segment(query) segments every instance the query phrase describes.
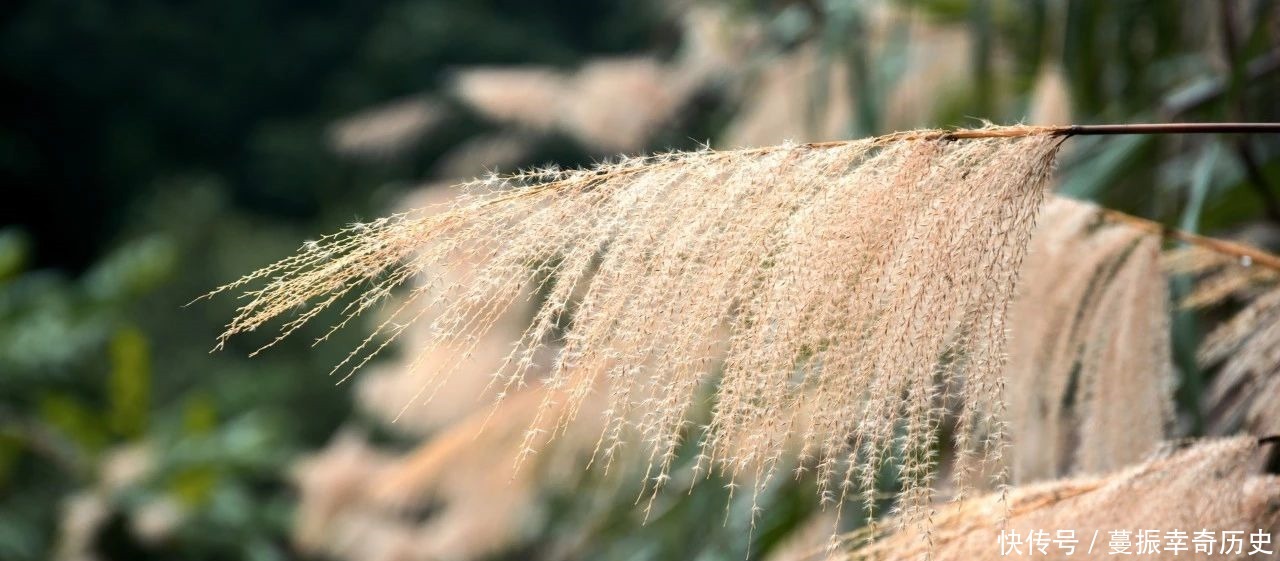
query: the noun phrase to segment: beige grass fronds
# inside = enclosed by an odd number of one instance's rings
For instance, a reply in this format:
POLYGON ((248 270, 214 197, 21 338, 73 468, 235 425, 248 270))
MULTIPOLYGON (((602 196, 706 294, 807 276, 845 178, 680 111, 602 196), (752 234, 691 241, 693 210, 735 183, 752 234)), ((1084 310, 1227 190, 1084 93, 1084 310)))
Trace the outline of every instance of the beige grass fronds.
POLYGON ((1046 204, 1039 227, 1031 242, 1011 314, 1010 358, 1007 369, 1014 481, 1020 484, 1069 474, 1103 473, 1145 457, 1153 445, 1165 439, 1172 420, 1174 376, 1171 360, 1167 282, 1160 261, 1161 238, 1155 233, 1110 218, 1105 210, 1095 205, 1056 197, 1046 204))
MULTIPOLYGON (((1192 443, 1185 449, 1168 452, 1108 476, 1070 479, 1016 488, 1009 496, 1007 511, 998 493, 972 499, 941 509, 934 520, 932 548, 927 548, 922 535, 890 524, 844 537, 849 560, 933 559, 939 561, 962 561, 1008 557, 1068 558, 1055 540, 1059 531, 1071 531, 1079 541, 1073 557, 1085 556, 1095 532, 1099 535, 1091 557, 1107 553, 1112 531, 1157 530, 1161 532, 1181 530, 1189 537, 1201 529, 1276 532, 1280 517, 1275 505, 1280 498, 1280 477, 1256 472, 1253 467, 1261 451, 1255 438, 1241 437, 1192 443), (1046 532, 1051 540, 1046 553, 1028 554, 1026 545, 1020 546, 1018 554, 1001 555, 1001 531, 1024 535, 1038 530, 1046 532), (869 540, 869 533, 877 533, 879 539, 869 540)), ((1243 552, 1209 555, 1187 551, 1177 558, 1200 559, 1251 559, 1247 547, 1243 552)), ((1152 557, 1174 558, 1164 551, 1152 557)), ((816 550, 810 559, 823 558, 816 550)))
POLYGON ((1197 358, 1202 368, 1217 370, 1206 393, 1210 406, 1208 417, 1211 430, 1227 433, 1243 430, 1260 435, 1280 434, 1280 409, 1275 405, 1280 398, 1280 271, 1243 262, 1235 257, 1192 246, 1173 251, 1166 259, 1166 265, 1172 272, 1192 275, 1195 281, 1194 289, 1184 298, 1183 305, 1192 308, 1234 308, 1232 315, 1207 334, 1197 351, 1197 358))
POLYGON ((979 459, 999 465, 1006 310, 1058 147, 1064 138, 1037 127, 991 127, 974 131, 919 131, 849 142, 624 158, 584 170, 542 170, 464 184, 467 193, 445 212, 411 211, 351 227, 307 244, 300 252, 215 291, 241 290, 246 301, 220 339, 255 330, 277 316, 287 318, 273 344, 330 308, 339 312, 334 331, 386 301, 394 288, 405 284, 406 298, 387 309, 369 337, 332 372, 344 380, 416 322, 427 322, 429 334, 419 357, 440 346, 460 347, 459 360, 444 364, 414 363, 422 384, 407 406, 428 401, 500 316, 531 288, 540 300, 532 320, 491 380, 500 397, 526 384, 543 347, 559 347, 543 383, 551 390, 539 408, 519 450, 521 459, 536 451, 536 443, 575 420, 586 397, 603 385, 608 393, 596 462, 604 464, 633 444, 648 459, 650 490, 662 489, 681 443, 698 438, 698 474, 715 470, 763 489, 790 442, 816 472, 824 502, 860 497, 871 507, 880 467, 899 453, 907 511, 929 504, 934 442, 947 403, 961 402, 956 439, 963 467, 979 459), (687 420, 700 387, 712 380, 718 385, 708 426, 692 428, 687 420), (477 265, 459 277, 445 277, 438 265, 464 259, 477 265))

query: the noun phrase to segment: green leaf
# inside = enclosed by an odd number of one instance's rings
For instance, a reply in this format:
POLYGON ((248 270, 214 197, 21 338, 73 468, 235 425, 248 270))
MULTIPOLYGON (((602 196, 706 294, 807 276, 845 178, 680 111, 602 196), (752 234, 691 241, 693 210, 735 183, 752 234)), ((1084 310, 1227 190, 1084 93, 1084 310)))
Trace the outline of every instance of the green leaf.
POLYGON ((24 232, 15 228, 6 228, 0 231, 0 282, 20 273, 25 267, 29 253, 30 240, 24 232))
POLYGON ((70 396, 62 394, 47 394, 39 400, 39 416, 41 420, 53 427, 82 448, 92 452, 100 451, 108 443, 109 439, 100 415, 88 406, 70 396))
POLYGON ((1187 205, 1180 221, 1180 228, 1193 233, 1199 230, 1200 217, 1203 213, 1206 201, 1213 183, 1213 171, 1221 151, 1221 144, 1214 142, 1208 145, 1200 158, 1197 162, 1192 174, 1187 205))
POLYGON ((9 482, 11 476, 23 449, 23 441, 15 435, 8 433, 8 429, 5 427, 4 432, 0 432, 0 490, 4 490, 9 482))
POLYGON ((1090 154, 1083 154, 1076 158, 1076 165, 1071 166, 1070 172, 1059 189, 1059 193, 1068 197, 1086 200, 1096 200, 1098 196, 1121 177, 1127 165, 1152 141, 1150 137, 1143 135, 1130 135, 1111 138, 1101 142, 1099 147, 1090 154))
POLYGON ((176 252, 174 245, 167 237, 155 236, 135 241, 116 250, 86 274, 82 281, 88 294, 101 301, 109 301, 135 297, 152 289, 168 278, 175 268, 176 252))
POLYGON ((219 473, 214 467, 195 467, 179 471, 169 480, 168 491, 188 506, 200 506, 206 504, 211 498, 220 478, 219 473))
MULTIPOLYGON (((1204 390, 1204 377, 1194 353, 1200 338, 1200 330, 1196 315, 1186 309, 1174 309, 1171 335, 1174 342, 1174 356, 1181 378, 1177 394, 1180 409, 1190 422, 1192 434, 1202 434, 1205 419, 1199 403, 1204 390)), ((1188 201, 1180 220, 1180 229, 1197 233, 1208 195, 1212 188, 1214 176, 1213 171, 1221 153, 1221 143, 1211 142, 1196 163, 1190 179, 1188 201)), ((1175 302, 1180 300, 1192 290, 1191 279, 1182 276, 1171 279, 1171 291, 1175 302)))
POLYGON ((217 427, 217 411, 213 400, 208 394, 200 393, 189 398, 184 405, 182 421, 183 433, 188 436, 198 436, 211 434, 217 427))
POLYGON ((109 353, 112 366, 107 386, 109 404, 108 421, 114 434, 132 439, 143 434, 147 420, 150 404, 151 369, 148 342, 141 331, 131 326, 118 331, 110 342, 109 353))

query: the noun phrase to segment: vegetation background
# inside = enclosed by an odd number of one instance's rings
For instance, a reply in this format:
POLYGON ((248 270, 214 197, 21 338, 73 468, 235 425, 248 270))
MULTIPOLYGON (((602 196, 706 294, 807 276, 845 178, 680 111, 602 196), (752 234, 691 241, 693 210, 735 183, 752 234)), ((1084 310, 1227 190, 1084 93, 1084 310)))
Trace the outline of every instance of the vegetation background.
MULTIPOLYGON (((206 355, 236 303, 228 299, 181 309, 196 295, 293 251, 300 241, 441 193, 439 185, 461 177, 548 163, 573 167, 618 153, 857 137, 914 127, 974 126, 979 119, 1040 124, 1193 120, 1275 121, 1280 110, 1272 95, 1280 81, 1280 8, 1270 1, 905 0, 537 1, 89 2, 44 0, 10 3, 0 21, 0 85, 11 100, 0 108, 0 527, 0 559, 118 559, 491 558, 730 559, 785 555, 789 543, 808 539, 816 513, 805 481, 772 488, 749 541, 745 509, 712 484, 667 505, 643 526, 631 491, 588 474, 571 485, 534 488, 509 533, 463 533, 486 546, 416 555, 372 539, 337 548, 300 531, 315 516, 315 487, 348 485, 336 468, 310 470, 335 454, 372 462, 368 441, 393 456, 443 431, 449 420, 432 419, 409 430, 386 423, 388 405, 355 384, 335 386, 324 376, 363 335, 357 327, 313 348, 318 326, 251 360, 247 355, 266 340, 233 340, 221 354, 206 355)), ((1059 192, 1201 232, 1245 236, 1273 250, 1280 246, 1280 141, 1270 137, 1118 137, 1074 140, 1061 165, 1059 192)), ((1179 437, 1202 434, 1211 420, 1194 354, 1199 317, 1175 317, 1179 437)), ((426 525, 442 511, 441 500, 425 500, 397 516, 426 525)))

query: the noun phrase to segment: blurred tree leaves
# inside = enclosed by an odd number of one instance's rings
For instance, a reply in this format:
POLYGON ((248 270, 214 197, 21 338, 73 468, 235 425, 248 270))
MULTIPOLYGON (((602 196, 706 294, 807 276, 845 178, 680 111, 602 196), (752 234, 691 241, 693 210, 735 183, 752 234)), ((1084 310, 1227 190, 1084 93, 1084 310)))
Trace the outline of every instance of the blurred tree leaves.
POLYGON ((6 228, 0 231, 0 281, 6 280, 19 273, 24 267, 28 258, 30 242, 27 236, 21 231, 15 228, 6 228))
POLYGON ((116 3, 34 0, 8 5, 0 22, 0 84, 12 100, 0 109, 0 180, 7 200, 0 204, 0 559, 48 559, 69 522, 73 496, 107 513, 87 538, 99 558, 296 559, 286 539, 293 499, 284 477, 295 454, 321 445, 351 415, 350 392, 322 378, 360 333, 313 350, 307 334, 251 362, 245 355, 263 341, 246 338, 211 359, 207 353, 235 301, 180 307, 195 296, 294 249, 300 240, 358 218, 383 212, 392 198, 453 143, 487 126, 474 117, 451 118, 440 138, 424 142, 411 166, 389 170, 344 163, 326 145, 326 130, 336 119, 390 99, 433 91, 454 65, 528 62, 572 66, 592 56, 661 46, 662 20, 651 6, 626 1, 398 0, 384 1, 116 3), (135 526, 164 504, 179 504, 176 524, 161 541, 145 541, 135 526), (122 455, 136 446, 146 450, 144 470, 120 483, 111 474, 122 455))
MULTIPOLYGON (((102 344, 113 335, 126 308, 138 298, 170 278, 175 268, 174 246, 162 236, 153 236, 127 244, 108 255, 76 282, 71 282, 62 275, 52 271, 0 275, 0 366, 8 372, 0 386, 16 381, 25 373, 55 376, 76 365, 89 348, 102 344)), ((0 254, 8 253, 7 261, 17 264, 27 261, 22 241, 0 241, 0 254)), ((21 240, 21 234, 12 234, 7 238, 21 240)))
POLYGON ((144 432, 150 408, 150 397, 151 375, 148 343, 141 331, 134 327, 126 327, 116 332, 110 343, 111 371, 107 382, 108 408, 108 425, 115 434, 126 439, 138 438, 144 432))

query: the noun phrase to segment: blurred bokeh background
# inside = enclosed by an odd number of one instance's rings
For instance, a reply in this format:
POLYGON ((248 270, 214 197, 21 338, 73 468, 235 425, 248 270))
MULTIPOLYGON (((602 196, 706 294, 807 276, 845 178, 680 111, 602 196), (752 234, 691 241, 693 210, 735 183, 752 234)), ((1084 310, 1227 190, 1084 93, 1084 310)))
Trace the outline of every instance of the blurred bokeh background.
MULTIPOLYGON (((808 481, 784 481, 767 492, 750 538, 750 505, 715 483, 665 495, 646 524, 635 502, 639 479, 622 466, 608 475, 582 470, 599 426, 562 438, 563 453, 512 478, 504 422, 473 440, 477 412, 487 414, 482 359, 433 406, 401 410, 407 392, 402 359, 413 337, 341 386, 325 375, 364 335, 358 325, 313 348, 320 324, 251 359, 268 336, 234 339, 221 353, 207 354, 237 302, 230 297, 183 307, 191 298, 290 253, 307 239, 402 208, 447 199, 454 180, 537 165, 581 166, 620 153, 850 138, 912 128, 1023 122, 1035 124, 1201 120, 1276 121, 1280 66, 1280 5, 1268 0, 659 0, 142 1, 20 0, 4 6, 0 30, 0 184, 0 559, 366 559, 780 559, 829 537, 831 513, 817 510, 808 481)), ((1074 139, 1061 164, 1057 190, 1191 230, 1243 237, 1276 250, 1280 223, 1280 143, 1276 139, 1208 136, 1074 139)), ((1213 423, 1192 356, 1196 318, 1176 320, 1181 435, 1196 435, 1213 423)), ((517 399, 500 415, 513 427, 528 419, 517 399)))

